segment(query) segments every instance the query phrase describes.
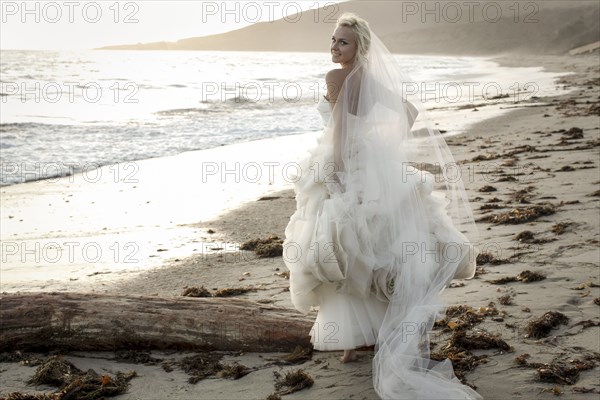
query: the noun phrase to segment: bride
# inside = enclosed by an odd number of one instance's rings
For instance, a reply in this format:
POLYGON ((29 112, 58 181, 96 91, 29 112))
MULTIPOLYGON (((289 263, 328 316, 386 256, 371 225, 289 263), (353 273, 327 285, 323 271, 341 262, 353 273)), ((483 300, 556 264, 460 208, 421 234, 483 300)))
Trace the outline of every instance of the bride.
POLYGON ((285 229, 284 260, 290 272, 290 291, 293 304, 301 312, 308 313, 312 307, 318 307, 318 313, 310 334, 314 348, 321 351, 344 350, 341 362, 356 360, 355 348, 374 345, 373 382, 378 395, 385 399, 481 399, 480 395, 457 380, 450 359, 439 362, 429 359, 429 332, 438 316, 446 310, 439 294, 453 278, 472 278, 475 271, 475 248, 468 238, 475 239, 476 229, 461 177, 461 173, 439 131, 431 127, 416 97, 408 101, 408 93, 414 94, 415 85, 402 72, 395 59, 363 19, 353 14, 342 14, 331 37, 331 60, 341 66, 326 73, 327 93, 317 105, 326 125, 316 145, 301 163, 302 170, 295 183, 297 209, 285 229))

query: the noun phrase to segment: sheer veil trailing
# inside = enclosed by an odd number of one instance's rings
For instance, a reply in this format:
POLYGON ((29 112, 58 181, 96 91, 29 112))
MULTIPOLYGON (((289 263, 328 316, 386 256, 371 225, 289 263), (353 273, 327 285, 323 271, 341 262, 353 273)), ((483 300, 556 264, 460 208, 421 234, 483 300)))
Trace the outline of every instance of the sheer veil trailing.
POLYGON ((406 76, 393 56, 371 30, 367 59, 356 64, 345 80, 320 141, 321 148, 331 151, 313 155, 312 175, 321 178, 325 194, 319 205, 317 226, 309 239, 328 257, 316 257, 317 263, 297 258, 298 263, 286 262, 295 278, 290 287, 293 302, 298 309, 305 311, 317 302, 313 290, 322 282, 336 282, 338 292, 364 297, 376 296, 389 302, 386 315, 379 331, 373 362, 373 381, 376 392, 382 399, 482 399, 480 395, 457 379, 449 359, 439 362, 430 359, 429 332, 446 307, 440 295, 453 278, 472 278, 475 270, 477 232, 463 182, 469 172, 464 166, 456 163, 442 135, 433 125, 420 102, 420 87, 406 76), (302 262, 309 266, 309 274, 294 269, 302 262))

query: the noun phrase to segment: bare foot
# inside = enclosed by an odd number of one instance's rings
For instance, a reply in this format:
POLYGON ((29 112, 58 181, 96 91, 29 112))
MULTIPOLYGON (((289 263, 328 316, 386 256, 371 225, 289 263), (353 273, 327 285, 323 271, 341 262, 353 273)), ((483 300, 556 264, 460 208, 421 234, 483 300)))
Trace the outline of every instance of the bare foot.
POLYGON ((356 350, 344 350, 344 353, 342 357, 340 357, 340 361, 343 363, 345 363, 357 360, 357 355, 355 351, 356 350))

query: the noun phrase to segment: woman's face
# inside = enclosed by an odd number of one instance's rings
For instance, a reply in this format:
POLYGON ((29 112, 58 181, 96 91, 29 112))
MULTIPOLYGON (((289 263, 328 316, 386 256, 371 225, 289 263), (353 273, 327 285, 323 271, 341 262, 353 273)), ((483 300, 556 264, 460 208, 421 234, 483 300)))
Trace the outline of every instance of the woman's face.
POLYGON ((330 47, 332 55, 332 62, 339 63, 343 66, 352 64, 356 55, 357 50, 357 46, 354 33, 351 28, 344 26, 339 26, 334 32, 331 41, 331 45, 330 47))

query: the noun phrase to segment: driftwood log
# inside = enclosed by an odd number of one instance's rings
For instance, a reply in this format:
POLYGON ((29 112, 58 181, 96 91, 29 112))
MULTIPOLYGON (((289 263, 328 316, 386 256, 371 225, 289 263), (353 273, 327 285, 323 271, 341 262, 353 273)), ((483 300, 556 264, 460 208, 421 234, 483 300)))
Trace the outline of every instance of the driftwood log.
POLYGON ((309 331, 312 325, 311 319, 295 311, 233 298, 169 298, 116 296, 96 294, 60 293, 0 294, 0 351, 20 350, 24 351, 65 350, 98 351, 129 349, 231 350, 262 352, 291 351, 297 346, 310 347, 309 331))

